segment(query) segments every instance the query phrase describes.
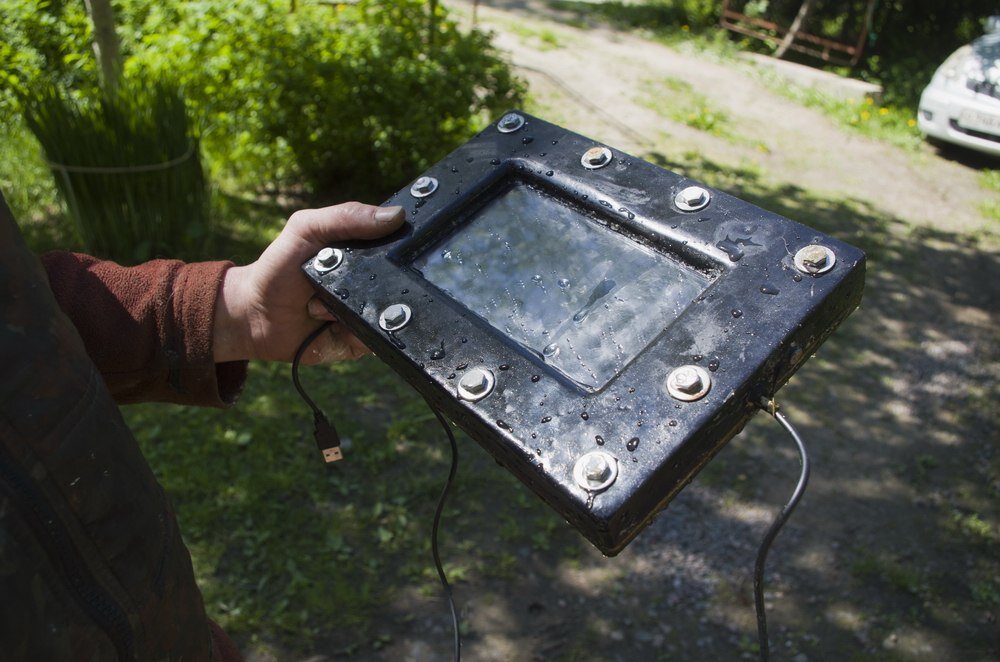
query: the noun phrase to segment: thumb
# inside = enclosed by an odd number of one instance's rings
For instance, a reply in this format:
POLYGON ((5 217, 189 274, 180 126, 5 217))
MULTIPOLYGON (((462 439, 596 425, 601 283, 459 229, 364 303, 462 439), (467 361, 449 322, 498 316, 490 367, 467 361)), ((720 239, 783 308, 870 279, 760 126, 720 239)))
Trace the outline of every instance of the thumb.
POLYGON ((406 218, 402 206, 382 207, 355 202, 349 202, 338 205, 317 209, 308 209, 295 212, 289 219, 288 227, 305 240, 316 245, 324 245, 328 243, 356 239, 374 239, 387 235, 399 228, 406 218))

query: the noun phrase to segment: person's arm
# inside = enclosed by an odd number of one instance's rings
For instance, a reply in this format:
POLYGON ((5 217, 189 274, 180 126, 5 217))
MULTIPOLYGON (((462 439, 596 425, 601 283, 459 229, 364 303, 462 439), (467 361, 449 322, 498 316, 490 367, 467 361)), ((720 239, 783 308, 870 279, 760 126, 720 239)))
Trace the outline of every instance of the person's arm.
MULTIPOLYGON (((297 346, 318 321, 331 317, 315 298, 298 266, 323 246, 339 240, 376 238, 397 229, 403 222, 402 208, 379 208, 355 203, 294 213, 279 236, 253 264, 237 268, 228 262, 185 263, 161 259, 131 268, 79 254, 54 252, 41 257, 57 300, 77 328, 91 356, 118 402, 161 401, 216 406, 232 405, 242 389, 248 359, 290 360, 297 346)), ((305 361, 311 363, 356 357, 368 351, 353 336, 337 325, 315 343, 305 361)))

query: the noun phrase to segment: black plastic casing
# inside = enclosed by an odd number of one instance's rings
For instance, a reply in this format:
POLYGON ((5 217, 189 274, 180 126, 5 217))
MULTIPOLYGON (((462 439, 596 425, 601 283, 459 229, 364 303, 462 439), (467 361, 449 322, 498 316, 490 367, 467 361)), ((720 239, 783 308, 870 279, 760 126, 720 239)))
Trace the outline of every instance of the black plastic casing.
POLYGON ((699 212, 683 212, 674 203, 677 192, 696 182, 614 149, 612 163, 594 170, 583 167, 580 156, 600 143, 522 113, 527 123, 515 132, 502 134, 493 124, 424 173, 440 182, 435 193, 418 200, 405 188, 385 203, 406 208, 407 226, 380 242, 344 244, 344 262, 331 272, 319 273, 310 259, 302 269, 328 307, 375 353, 608 556, 617 554, 752 417, 763 398, 773 395, 862 300, 866 257, 856 248, 709 187, 712 202, 699 212), (609 383, 593 393, 578 386, 407 266, 412 256, 466 219, 512 180, 528 183, 572 204, 612 232, 620 232, 713 278, 707 289, 609 383), (604 491, 592 494, 575 483, 574 467, 581 454, 600 449, 617 459, 618 479, 604 491), (712 389, 699 401, 682 403, 667 392, 666 378, 673 369, 689 363, 711 369, 712 389), (458 382, 465 370, 481 366, 492 370, 497 383, 489 396, 475 403, 456 398, 458 382), (837 259, 834 268, 820 275, 803 275, 793 264, 795 252, 811 243, 831 248, 837 259), (392 335, 379 328, 379 313, 396 302, 412 308, 412 321, 392 335), (733 243, 743 255, 734 261, 733 243))

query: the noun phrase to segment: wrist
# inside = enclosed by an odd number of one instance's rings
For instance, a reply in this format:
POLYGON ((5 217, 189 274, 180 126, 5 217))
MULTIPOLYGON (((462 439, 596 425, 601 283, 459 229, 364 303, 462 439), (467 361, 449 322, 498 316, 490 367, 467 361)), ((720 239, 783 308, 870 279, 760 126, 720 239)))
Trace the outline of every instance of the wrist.
POLYGON ((253 345, 250 324, 246 309, 245 297, 243 293, 246 267, 237 267, 233 266, 225 272, 220 288, 214 316, 212 348, 214 362, 219 363, 231 361, 248 360, 253 358, 253 345))

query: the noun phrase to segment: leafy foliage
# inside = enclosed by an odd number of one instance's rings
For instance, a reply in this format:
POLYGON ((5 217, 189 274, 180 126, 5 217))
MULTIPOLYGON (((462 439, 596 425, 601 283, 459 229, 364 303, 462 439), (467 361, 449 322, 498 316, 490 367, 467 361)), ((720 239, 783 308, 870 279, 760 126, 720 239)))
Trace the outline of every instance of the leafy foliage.
MULTIPOLYGON (((115 5, 127 77, 178 80, 193 111, 214 174, 226 176, 236 188, 264 189, 305 187, 323 198, 383 196, 461 143, 490 117, 520 102, 523 89, 481 31, 461 32, 440 6, 433 10, 421 0, 362 1, 352 5, 305 5, 291 13, 285 0, 199 0, 159 3, 148 0, 123 0, 115 5)), ((8 73, 0 83, 0 116, 10 117, 16 109, 16 93, 46 84, 91 94, 98 83, 83 4, 44 0, 39 4, 25 0, 0 0, 5 19, 0 27, 0 68, 8 73)))
POLYGON ((59 85, 67 89, 94 90, 97 84, 96 64, 90 49, 90 26, 83 3, 63 0, 0 0, 0 97, 0 120, 4 123, 12 122, 17 110, 17 96, 43 83, 59 85))
POLYGON ((494 114, 518 101, 522 90, 481 32, 463 33, 438 10, 432 34, 428 7, 417 0, 382 3, 364 1, 352 6, 306 6, 289 15, 285 2, 242 0, 233 3, 206 0, 152 7, 145 19, 141 47, 127 65, 130 70, 177 72, 205 124, 205 145, 218 165, 248 185, 265 181, 287 184, 301 180, 319 194, 384 195, 467 138, 485 114, 494 114))

